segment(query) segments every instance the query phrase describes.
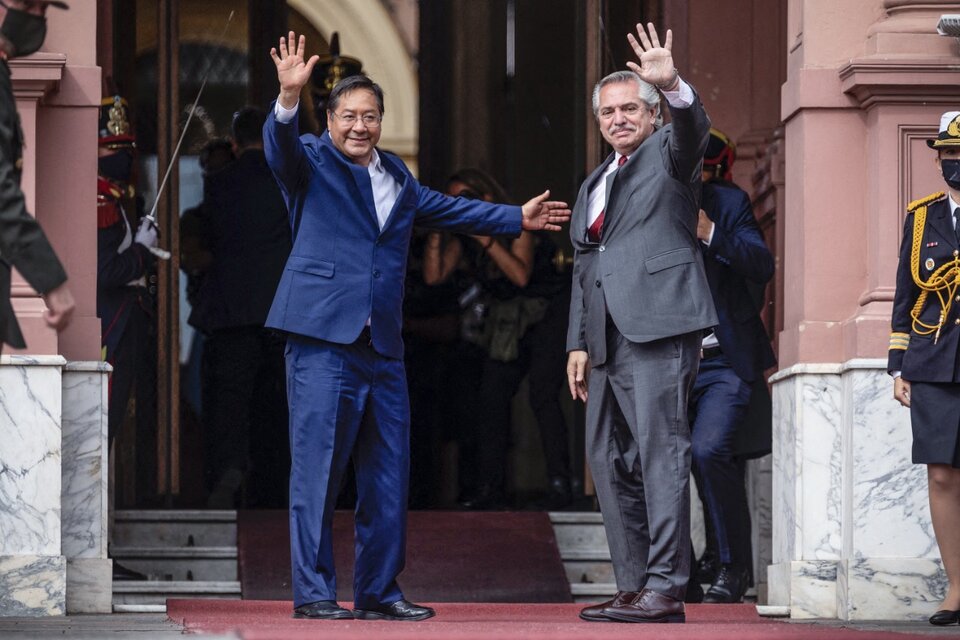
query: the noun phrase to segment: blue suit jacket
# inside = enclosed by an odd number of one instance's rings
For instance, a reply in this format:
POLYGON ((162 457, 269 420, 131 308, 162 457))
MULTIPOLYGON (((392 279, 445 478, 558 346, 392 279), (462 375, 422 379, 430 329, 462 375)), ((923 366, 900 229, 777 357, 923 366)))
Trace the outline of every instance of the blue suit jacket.
POLYGON ((354 343, 369 318, 374 349, 383 356, 400 359, 404 353, 401 336, 404 275, 413 224, 483 235, 519 235, 521 228, 521 208, 446 196, 420 185, 397 156, 378 150, 383 167, 401 184, 400 194, 382 230, 378 224, 368 168, 352 162, 334 146, 327 131, 320 137, 309 133, 299 137, 297 118, 286 124, 277 122, 272 108, 263 129, 266 158, 286 200, 293 238, 293 248, 285 267, 265 326, 296 334, 342 344, 354 343))
POLYGON ((704 266, 718 318, 715 333, 721 348, 738 376, 749 383, 762 378, 763 371, 775 364, 775 357, 759 314, 762 304, 764 287, 774 274, 774 260, 764 241, 753 213, 747 194, 730 183, 707 183, 703 184, 702 207, 715 225, 710 247, 705 248, 704 266))

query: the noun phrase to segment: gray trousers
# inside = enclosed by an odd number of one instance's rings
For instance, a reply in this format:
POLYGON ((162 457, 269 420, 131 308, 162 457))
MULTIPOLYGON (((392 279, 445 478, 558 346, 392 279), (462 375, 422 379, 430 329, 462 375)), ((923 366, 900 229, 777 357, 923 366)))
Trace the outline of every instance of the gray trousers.
POLYGON ((691 460, 687 403, 698 369, 701 335, 699 331, 646 343, 633 343, 622 336, 610 322, 607 331, 607 362, 590 372, 586 416, 586 448, 607 535, 618 591, 638 591, 645 587, 682 601, 690 574, 690 510, 689 479, 691 460))

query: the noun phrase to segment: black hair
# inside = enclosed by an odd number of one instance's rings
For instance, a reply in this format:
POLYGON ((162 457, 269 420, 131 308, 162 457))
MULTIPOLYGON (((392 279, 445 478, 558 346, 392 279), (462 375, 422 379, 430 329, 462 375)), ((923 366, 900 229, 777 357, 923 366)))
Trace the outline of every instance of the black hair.
POLYGON ((228 164, 234 159, 233 150, 230 141, 224 138, 217 138, 209 140, 200 151, 198 160, 202 171, 205 175, 215 173, 228 164))
POLYGON ((380 115, 384 115, 384 96, 381 87, 370 78, 363 74, 359 74, 346 77, 341 80, 335 85, 328 98, 327 109, 330 112, 336 112, 341 97, 346 94, 359 89, 364 89, 370 91, 375 95, 380 115))
POLYGON ((247 106, 235 113, 232 123, 232 131, 233 139, 240 148, 262 143, 262 131, 266 118, 266 113, 260 108, 251 106, 247 106))

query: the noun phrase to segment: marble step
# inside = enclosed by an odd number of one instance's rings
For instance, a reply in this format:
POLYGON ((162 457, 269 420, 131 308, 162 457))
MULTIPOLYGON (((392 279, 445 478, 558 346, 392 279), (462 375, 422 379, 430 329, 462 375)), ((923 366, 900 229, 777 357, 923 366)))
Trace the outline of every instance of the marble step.
POLYGON ((170 581, 236 581, 238 572, 237 565, 237 548, 233 546, 211 547, 115 547, 112 552, 114 559, 120 562, 126 567, 143 573, 153 580, 170 581))
POLYGON ((206 547, 237 546, 236 510, 122 510, 115 513, 111 543, 112 550, 122 547, 183 547, 187 546, 206 547))
POLYGON ((554 530, 557 543, 562 557, 566 557, 566 553, 570 551, 582 552, 587 551, 599 553, 608 551, 608 547, 601 514, 597 512, 551 512, 550 517, 554 530))
POLYGON ((165 605, 167 598, 204 598, 241 599, 241 589, 239 581, 126 581, 113 583, 113 604, 116 609, 120 604, 123 611, 122 605, 165 605))

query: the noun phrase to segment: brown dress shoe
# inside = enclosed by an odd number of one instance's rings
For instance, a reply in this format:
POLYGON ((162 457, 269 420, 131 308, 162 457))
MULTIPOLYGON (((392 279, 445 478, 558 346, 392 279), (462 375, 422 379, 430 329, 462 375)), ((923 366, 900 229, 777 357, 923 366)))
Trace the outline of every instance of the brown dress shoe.
POLYGON ((613 620, 603 614, 603 609, 613 606, 618 606, 627 604, 637 597, 639 593, 633 592, 618 591, 614 598, 605 602, 587 607, 582 610, 579 615, 581 619, 592 622, 612 622, 613 620))
POLYGON ((648 623, 681 623, 685 622, 684 602, 648 589, 644 588, 635 599, 626 604, 608 606, 601 611, 603 615, 612 619, 625 622, 648 623))

